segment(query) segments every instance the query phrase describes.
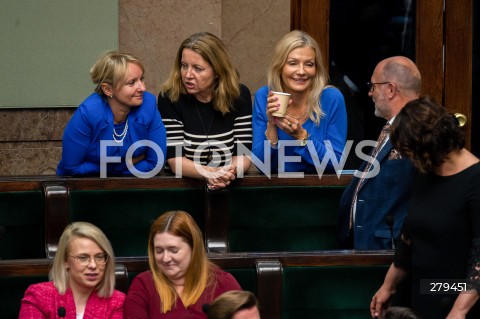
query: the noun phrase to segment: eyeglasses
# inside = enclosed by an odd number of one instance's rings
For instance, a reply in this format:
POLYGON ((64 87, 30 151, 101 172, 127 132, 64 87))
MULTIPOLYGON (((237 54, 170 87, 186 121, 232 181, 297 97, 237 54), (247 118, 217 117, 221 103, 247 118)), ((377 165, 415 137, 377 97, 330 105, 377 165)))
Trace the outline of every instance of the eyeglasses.
POLYGON ((99 265, 104 265, 107 263, 108 259, 108 254, 97 254, 99 255, 91 256, 86 255, 72 256, 70 255, 68 256, 74 258, 79 265, 85 267, 89 265, 92 258, 94 259, 96 264, 99 265))
POLYGON ((379 85, 392 84, 395 88, 397 92, 399 92, 395 84, 396 83, 390 82, 368 82, 366 83, 367 85, 370 93, 374 91, 374 87, 375 85, 379 85))

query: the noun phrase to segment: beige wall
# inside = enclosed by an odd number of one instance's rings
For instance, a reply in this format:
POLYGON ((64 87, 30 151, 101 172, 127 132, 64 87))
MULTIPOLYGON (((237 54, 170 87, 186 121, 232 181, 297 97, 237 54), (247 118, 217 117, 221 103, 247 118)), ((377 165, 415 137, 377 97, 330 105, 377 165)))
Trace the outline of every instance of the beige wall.
MULTIPOLYGON (((253 94, 261 86, 265 84, 265 73, 274 45, 282 35, 290 30, 290 0, 119 0, 119 49, 137 55, 144 63, 147 71, 146 75, 147 89, 157 95, 161 84, 169 72, 180 42, 194 32, 208 31, 217 35, 225 42, 241 75, 242 80, 250 89, 253 94)), ((22 175, 53 174, 61 155, 61 140, 64 128, 74 109, 46 109, 36 110, 25 109, 11 110, 0 110, 0 175, 22 175)), ((28 94, 28 92, 19 92, 19 94, 28 94)))
POLYGON ((180 43, 191 34, 202 31, 208 31, 220 37, 226 45, 241 75, 242 81, 249 87, 253 94, 261 86, 265 84, 265 72, 275 44, 281 36, 289 31, 290 25, 290 0, 198 0, 194 1, 180 0, 161 1, 155 0, 140 0, 136 1, 120 0, 119 11, 120 34, 119 49, 137 55, 145 64, 147 72, 146 77, 147 89, 157 95, 161 84, 169 74, 180 43))

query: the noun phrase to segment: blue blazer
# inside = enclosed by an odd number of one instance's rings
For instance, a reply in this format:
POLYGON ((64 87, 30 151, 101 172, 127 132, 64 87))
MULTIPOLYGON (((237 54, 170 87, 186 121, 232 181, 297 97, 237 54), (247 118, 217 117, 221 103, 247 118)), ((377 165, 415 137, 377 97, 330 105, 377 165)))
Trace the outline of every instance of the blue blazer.
POLYGON ((91 94, 87 99, 83 101, 73 115, 64 131, 62 146, 62 158, 57 168, 57 175, 96 175, 100 173, 101 141, 105 141, 114 145, 106 147, 106 155, 111 158, 120 157, 120 163, 107 163, 107 173, 117 175, 132 174, 125 163, 125 156, 130 146, 140 140, 147 140, 158 145, 156 149, 145 146, 138 147, 133 154, 134 158, 144 153, 145 158, 134 165, 137 170, 146 173, 151 171, 159 165, 163 167, 166 150, 166 132, 156 105, 156 98, 152 93, 144 92, 142 105, 132 108, 128 115, 128 130, 121 146, 113 141, 114 120, 112 111, 105 98, 96 93, 91 94))
MULTIPOLYGON (((403 222, 407 214, 415 169, 409 160, 394 150, 389 139, 376 158, 380 163, 380 171, 377 176, 364 180, 359 190, 356 207, 355 222, 353 227, 354 237, 353 248, 349 242, 349 230, 350 212, 353 196, 360 178, 354 177, 344 192, 340 200, 337 238, 341 248, 346 249, 366 250, 385 249, 392 249, 391 236, 391 231, 386 221, 387 216, 391 215, 394 221, 393 232, 395 240, 400 235, 403 222)), ((359 171, 363 171, 367 162, 363 161, 359 171)))

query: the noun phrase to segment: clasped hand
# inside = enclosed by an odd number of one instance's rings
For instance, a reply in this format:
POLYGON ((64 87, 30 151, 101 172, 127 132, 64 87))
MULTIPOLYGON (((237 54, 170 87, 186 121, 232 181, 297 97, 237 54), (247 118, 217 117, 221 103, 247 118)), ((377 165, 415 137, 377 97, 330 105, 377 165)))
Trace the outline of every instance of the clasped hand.
POLYGON ((207 185, 209 190, 217 190, 225 188, 232 182, 236 179, 237 173, 237 169, 235 165, 231 164, 228 168, 224 167, 214 168, 209 169, 210 173, 212 173, 213 177, 207 177, 207 185))

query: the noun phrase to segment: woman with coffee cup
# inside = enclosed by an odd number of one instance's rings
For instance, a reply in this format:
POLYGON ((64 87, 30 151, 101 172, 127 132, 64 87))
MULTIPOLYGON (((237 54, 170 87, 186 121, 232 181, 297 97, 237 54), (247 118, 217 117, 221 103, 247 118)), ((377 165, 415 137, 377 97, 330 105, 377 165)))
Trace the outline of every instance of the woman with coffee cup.
POLYGON ((334 162, 339 162, 346 142, 347 126, 347 117, 344 99, 340 91, 333 87, 328 85, 328 75, 323 63, 320 49, 316 41, 305 32, 296 30, 288 33, 277 44, 267 73, 268 85, 261 88, 256 92, 254 100, 253 123, 253 140, 252 153, 264 163, 270 162, 272 171, 316 173, 316 166, 320 166, 323 160, 327 161, 326 172, 334 172, 334 162), (274 92, 290 93, 290 99, 284 115, 276 113, 281 110, 280 99, 274 92), (291 157, 300 157, 301 161, 278 160, 279 154, 291 157))
POLYGON ((167 162, 172 171, 185 177, 205 179, 209 188, 214 190, 224 188, 234 180, 238 173, 248 170, 250 163, 249 157, 242 155, 251 149, 252 137, 251 119, 252 113, 251 93, 248 88, 240 83, 238 74, 223 42, 216 36, 207 32, 202 32, 191 35, 181 43, 170 76, 164 84, 158 98, 158 107, 167 130, 167 162), (238 148, 242 143, 246 151, 238 148))

